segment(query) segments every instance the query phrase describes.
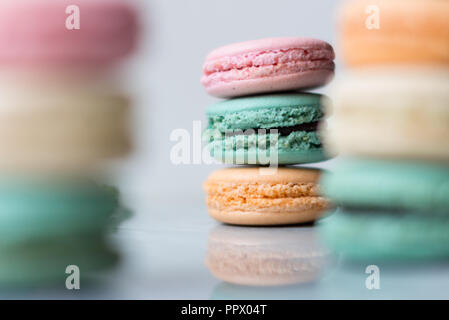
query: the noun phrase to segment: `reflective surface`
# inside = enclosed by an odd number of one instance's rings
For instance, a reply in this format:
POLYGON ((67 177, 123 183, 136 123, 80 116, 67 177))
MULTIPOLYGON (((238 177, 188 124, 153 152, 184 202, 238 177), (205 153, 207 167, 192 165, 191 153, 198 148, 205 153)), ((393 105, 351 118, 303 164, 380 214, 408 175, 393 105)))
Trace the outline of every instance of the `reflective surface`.
POLYGON ((123 257, 120 267, 111 273, 95 275, 95 281, 88 286, 81 271, 81 289, 77 291, 67 291, 63 282, 60 288, 24 290, 1 290, 0 298, 48 299, 52 298, 73 299, 303 299, 434 299, 449 298, 449 263, 444 262, 421 265, 378 265, 380 272, 380 290, 368 290, 364 284, 368 276, 364 271, 368 264, 377 264, 372 262, 361 265, 350 264, 339 258, 331 255, 321 246, 316 236, 316 227, 312 226, 276 228, 251 228, 220 225, 208 217, 202 199, 185 200, 177 205, 174 199, 154 199, 143 197, 128 197, 127 201, 134 212, 132 218, 124 222, 116 233, 112 236, 121 248, 123 257))

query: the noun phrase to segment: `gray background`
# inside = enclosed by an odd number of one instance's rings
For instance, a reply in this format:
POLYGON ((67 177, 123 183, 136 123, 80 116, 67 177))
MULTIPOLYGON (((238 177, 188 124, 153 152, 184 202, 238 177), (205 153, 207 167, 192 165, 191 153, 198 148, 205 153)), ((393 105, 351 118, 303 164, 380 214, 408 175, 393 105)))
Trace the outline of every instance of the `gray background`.
MULTIPOLYGON (((334 15, 338 0, 319 0, 315 1, 303 0, 228 0, 224 1, 212 0, 140 0, 144 31, 140 50, 131 64, 131 71, 125 82, 136 97, 134 132, 136 139, 136 150, 134 154, 121 169, 121 185, 124 192, 138 193, 153 199, 171 198, 175 201, 202 203, 204 195, 200 186, 210 172, 224 166, 198 165, 173 165, 170 160, 170 149, 176 144, 168 139, 173 129, 182 128, 192 132, 192 120, 201 120, 206 125, 205 110, 208 105, 219 100, 207 95, 200 83, 201 71, 205 56, 216 47, 236 42, 269 37, 298 36, 320 38, 334 45, 335 27, 334 15)), ((316 90, 326 93, 327 87, 316 90)))

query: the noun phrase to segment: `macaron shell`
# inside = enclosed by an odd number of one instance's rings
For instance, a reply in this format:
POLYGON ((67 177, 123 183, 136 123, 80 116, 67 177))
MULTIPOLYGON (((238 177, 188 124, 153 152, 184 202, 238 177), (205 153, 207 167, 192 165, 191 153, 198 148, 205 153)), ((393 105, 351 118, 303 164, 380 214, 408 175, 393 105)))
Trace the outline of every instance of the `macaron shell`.
MULTIPOLYGON (((206 110, 206 114, 209 116, 218 115, 225 115, 229 113, 234 113, 244 111, 252 111, 281 108, 306 107, 316 109, 320 109, 323 101, 327 99, 326 96, 312 93, 278 93, 276 94, 266 94, 247 97, 243 97, 226 100, 210 105, 206 110)), ((257 126, 256 122, 253 126, 257 126)))
POLYGON ((449 218, 430 218, 424 215, 396 215, 386 209, 382 214, 366 211, 347 213, 341 208, 333 216, 321 222, 319 228, 324 244, 335 252, 342 254, 346 258, 351 260, 374 261, 392 261, 442 259, 449 257, 449 235, 447 231, 449 227, 449 218))
POLYGON ((0 151, 0 169, 17 171, 26 170, 77 170, 91 167, 101 161, 126 155, 131 149, 130 133, 128 129, 129 113, 129 100, 125 93, 115 92, 115 88, 106 88, 84 87, 79 84, 63 85, 50 85, 39 83, 35 80, 28 82, 11 82, 0 86, 0 143, 2 147, 0 151))
POLYGON ((323 193, 338 204, 360 207, 369 207, 403 209, 426 212, 426 216, 431 216, 436 214, 449 216, 447 209, 449 205, 449 166, 447 165, 418 162, 393 161, 370 159, 342 159, 336 163, 333 171, 324 173, 321 180, 323 193))
POLYGON ((292 37, 281 37, 279 38, 268 38, 236 43, 223 46, 214 50, 206 57, 206 61, 228 56, 233 56, 258 51, 286 50, 289 49, 320 49, 327 50, 332 53, 332 60, 334 57, 332 46, 322 40, 310 38, 292 37))
POLYGON ((317 194, 317 183, 320 171, 312 169, 286 168, 276 168, 261 170, 257 168, 230 168, 213 173, 203 185, 207 195, 207 203, 210 215, 217 220, 225 223, 241 225, 280 225, 302 223, 315 221, 328 206, 327 200, 317 194), (237 178, 232 181, 232 177, 237 178))
POLYGON ((383 0, 351 0, 344 2, 339 14, 340 42, 343 59, 347 65, 355 67, 386 64, 445 64, 449 63, 449 12, 449 2, 437 0, 397 0, 393 1, 383 0), (379 28, 368 28, 367 23, 373 22, 372 18, 379 18, 379 28))
POLYGON ((98 185, 92 182, 60 181, 50 179, 46 182, 32 182, 25 178, 21 181, 17 178, 7 178, 3 177, 0 182, 0 248, 16 244, 67 236, 93 234, 97 233, 101 234, 105 233, 109 225, 113 223, 112 219, 113 215, 119 208, 118 192, 114 188, 98 185))
POLYGON ((393 158, 407 158, 446 161, 449 159, 449 130, 447 124, 449 120, 449 69, 445 68, 367 68, 350 73, 343 79, 337 79, 333 91, 333 120, 323 138, 332 151, 345 155, 356 156, 369 156, 393 158))
POLYGON ((208 181, 216 183, 252 183, 275 184, 304 183, 314 183, 318 182, 321 176, 322 172, 321 170, 310 168, 299 168, 289 167, 275 168, 243 167, 238 168, 234 167, 213 171, 208 177, 208 181))
POLYGON ((285 225, 307 223, 315 221, 323 217, 323 205, 318 205, 315 209, 305 210, 295 213, 270 212, 250 211, 240 211, 234 210, 230 211, 224 210, 218 210, 209 208, 209 213, 211 217, 221 222, 234 225, 262 226, 271 225, 285 225))
POLYGON ((273 165, 277 164, 282 165, 304 164, 320 162, 329 160, 332 156, 320 148, 305 150, 283 149, 276 150, 277 155, 273 155, 265 149, 261 150, 258 149, 254 150, 232 150, 212 149, 212 157, 216 160, 226 164, 236 164, 241 165, 245 164, 254 165, 273 165))
POLYGON ((206 87, 206 91, 211 95, 221 98, 228 98, 251 95, 261 93, 267 93, 303 89, 312 89, 326 84, 330 82, 334 76, 334 72, 330 70, 311 70, 287 75, 275 76, 271 76, 263 78, 244 80, 239 80, 227 82, 221 82, 214 85, 206 87))
POLYGON ((217 97, 226 98, 271 92, 295 90, 317 87, 325 84, 331 80, 335 66, 333 62, 335 55, 331 46, 322 40, 303 38, 270 38, 233 44, 215 50, 207 56, 203 71, 202 83, 208 93, 217 97), (292 50, 296 52, 293 55, 292 50))

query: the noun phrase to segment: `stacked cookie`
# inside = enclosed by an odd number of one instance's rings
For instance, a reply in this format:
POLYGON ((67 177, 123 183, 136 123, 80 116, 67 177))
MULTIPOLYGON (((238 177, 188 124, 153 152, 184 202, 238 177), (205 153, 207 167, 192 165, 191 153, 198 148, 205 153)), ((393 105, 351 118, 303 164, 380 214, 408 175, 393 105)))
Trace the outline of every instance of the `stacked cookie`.
POLYGON ((318 128, 320 122, 324 117, 321 95, 297 92, 304 89, 316 87, 326 84, 334 74, 334 53, 332 47, 324 41, 304 38, 273 38, 233 44, 215 50, 209 54, 204 65, 202 83, 208 93, 217 97, 229 99, 210 106, 206 112, 209 124, 204 136, 212 157, 225 163, 259 166, 270 166, 272 170, 262 170, 258 167, 225 169, 212 174, 204 185, 210 214, 218 220, 227 223, 249 225, 265 225, 288 224, 314 221, 319 217, 327 202, 317 193, 317 183, 320 171, 304 168, 276 168, 280 165, 302 164, 326 160, 318 128))
POLYGON ((130 149, 130 139, 127 128, 129 101, 114 81, 117 65, 135 47, 137 28, 136 9, 126 0, 16 0, 0 2, 0 285, 18 285, 47 284, 56 280, 63 287, 67 266, 76 265, 84 277, 89 271, 101 270, 117 262, 117 252, 107 243, 106 232, 111 222, 111 216, 118 207, 117 191, 93 181, 92 177, 99 175, 100 165, 109 160, 126 155, 130 149))
POLYGON ((344 60, 351 69, 348 75, 337 81, 334 103, 334 125, 328 137, 329 144, 344 156, 335 169, 334 173, 325 176, 322 183, 325 193, 341 206, 339 214, 332 217, 323 226, 323 235, 328 244, 336 251, 352 259, 409 259, 442 258, 449 256, 449 143, 449 14, 449 2, 436 0, 363 1, 354 0, 345 2, 340 13, 340 34, 344 60), (365 12, 372 12, 369 18, 365 12))

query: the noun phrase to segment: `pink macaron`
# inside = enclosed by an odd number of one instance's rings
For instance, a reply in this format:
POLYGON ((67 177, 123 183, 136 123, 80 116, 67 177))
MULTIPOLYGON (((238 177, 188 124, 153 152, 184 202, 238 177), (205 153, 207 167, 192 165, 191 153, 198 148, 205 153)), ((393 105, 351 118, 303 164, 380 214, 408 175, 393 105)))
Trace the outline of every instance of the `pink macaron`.
POLYGON ((0 66, 41 66, 70 65, 74 66, 85 65, 91 66, 106 65, 116 62, 130 53, 136 45, 138 31, 137 10, 130 0, 1 0, 0 5, 0 66), (79 10, 79 29, 71 27, 76 13, 73 8, 75 5, 79 10))
POLYGON ((329 82, 333 76, 335 66, 333 61, 335 56, 332 46, 321 40, 306 38, 271 38, 232 44, 216 49, 209 54, 203 67, 203 75, 201 82, 209 94, 218 97, 226 98, 279 91, 298 90, 321 86, 329 82))

